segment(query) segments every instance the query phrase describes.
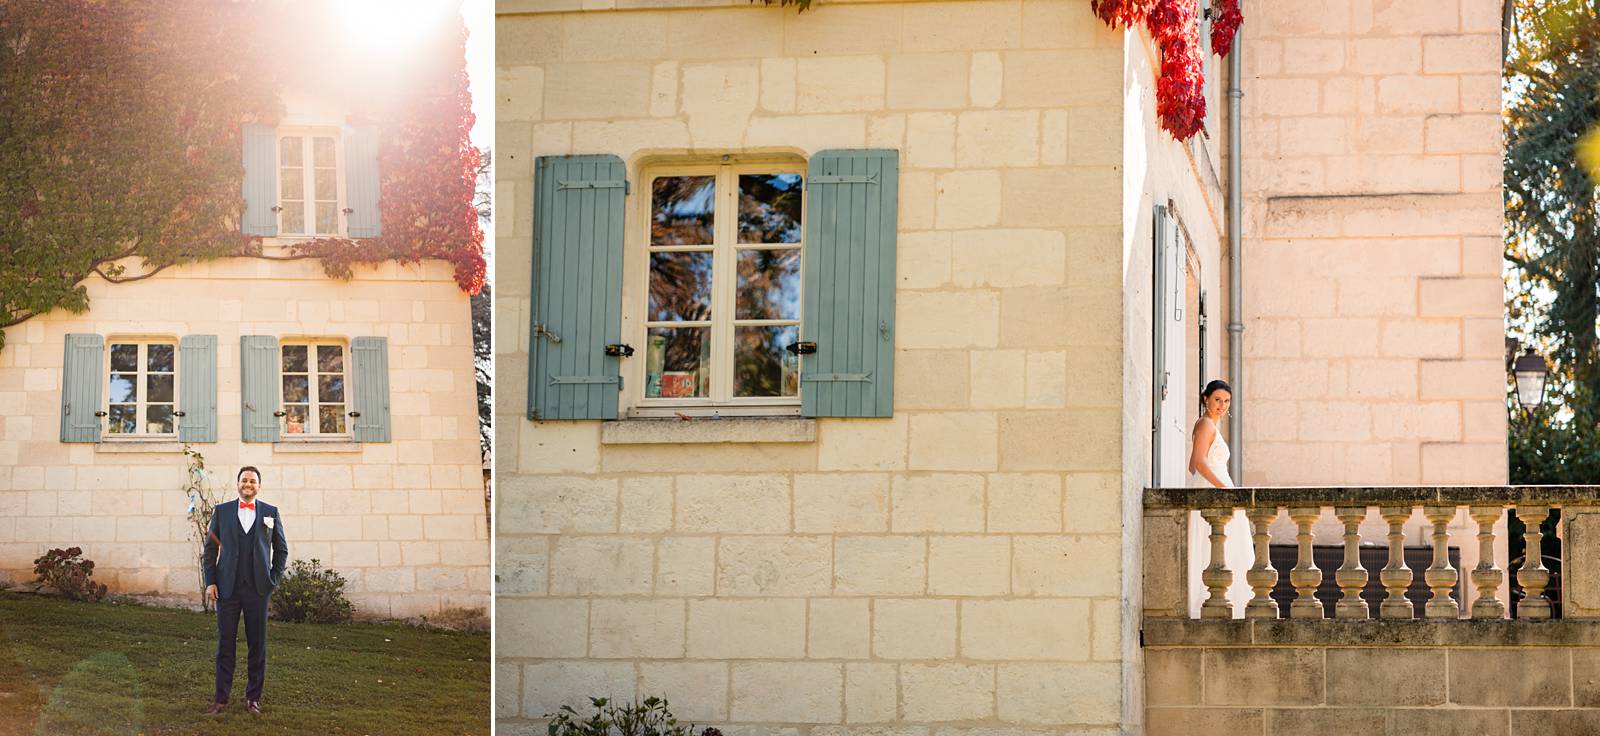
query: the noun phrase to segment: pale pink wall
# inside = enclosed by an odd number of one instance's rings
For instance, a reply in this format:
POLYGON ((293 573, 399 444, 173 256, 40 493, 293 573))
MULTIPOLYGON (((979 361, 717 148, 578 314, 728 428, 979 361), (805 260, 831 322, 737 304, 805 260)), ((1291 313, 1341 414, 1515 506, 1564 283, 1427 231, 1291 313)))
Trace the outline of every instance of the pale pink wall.
POLYGON ((1243 279, 1246 460, 1242 482, 1253 485, 1361 483, 1500 483, 1506 480, 1501 251, 1501 164, 1499 3, 1492 0, 1246 0, 1243 46, 1243 279))

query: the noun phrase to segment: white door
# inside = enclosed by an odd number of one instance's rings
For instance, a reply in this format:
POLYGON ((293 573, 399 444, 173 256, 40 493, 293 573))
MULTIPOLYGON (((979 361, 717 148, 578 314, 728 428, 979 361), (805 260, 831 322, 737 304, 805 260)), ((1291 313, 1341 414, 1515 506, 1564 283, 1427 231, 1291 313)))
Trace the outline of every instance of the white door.
POLYGON ((1187 483, 1188 433, 1185 400, 1188 377, 1185 369, 1187 328, 1185 267, 1187 247, 1176 221, 1165 207, 1157 206, 1155 214, 1154 258, 1153 353, 1155 358, 1153 374, 1153 486, 1180 487, 1187 483))

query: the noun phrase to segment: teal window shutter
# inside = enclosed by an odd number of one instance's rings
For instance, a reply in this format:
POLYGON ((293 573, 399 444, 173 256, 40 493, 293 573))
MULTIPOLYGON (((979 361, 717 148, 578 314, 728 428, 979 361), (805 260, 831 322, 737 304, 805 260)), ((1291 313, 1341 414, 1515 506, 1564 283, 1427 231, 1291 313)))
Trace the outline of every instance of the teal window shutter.
POLYGON ((351 343, 351 352, 353 369, 352 431, 354 439, 359 442, 389 442, 391 438, 387 337, 354 337, 351 343))
POLYGON ((612 155, 538 157, 535 169, 533 257, 532 343, 530 373, 529 416, 534 419, 617 419, 621 384, 620 357, 606 355, 606 345, 620 343, 624 202, 628 190, 624 162, 612 155))
POLYGON ((802 415, 809 417, 886 417, 892 415, 895 314, 898 153, 892 150, 827 150, 812 156, 808 172, 801 341, 815 343, 815 352, 801 355, 802 415))
POLYGON ((280 410, 280 360, 277 338, 272 336, 245 335, 241 337, 241 394, 242 440, 246 442, 275 442, 279 439, 281 428, 278 414, 280 410))
POLYGON ((181 442, 217 442, 217 337, 213 335, 191 335, 179 338, 179 410, 183 414, 178 420, 178 437, 181 442))
POLYGON ((99 442, 101 429, 100 415, 101 411, 102 384, 108 380, 104 367, 104 341, 100 335, 74 333, 65 335, 65 349, 62 377, 62 408, 60 438, 61 442, 99 442))
POLYGON ((347 233, 350 238, 368 238, 381 236, 381 221, 379 207, 378 128, 369 126, 347 126, 344 130, 345 163, 346 167, 347 233))
POLYGON ((277 211, 277 161, 276 152, 277 146, 275 129, 263 125, 245 124, 242 128, 244 173, 243 188, 245 207, 242 219, 242 231, 245 235, 264 236, 276 236, 278 232, 277 211))

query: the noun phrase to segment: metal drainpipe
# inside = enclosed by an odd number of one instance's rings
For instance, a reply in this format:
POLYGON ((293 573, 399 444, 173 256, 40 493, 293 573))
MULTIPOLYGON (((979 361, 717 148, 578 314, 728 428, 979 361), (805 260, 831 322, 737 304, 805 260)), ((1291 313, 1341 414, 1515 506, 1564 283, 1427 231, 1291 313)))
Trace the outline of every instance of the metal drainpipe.
POLYGON ((1229 251, 1229 375, 1233 389, 1232 417, 1229 423, 1228 444, 1231 450, 1230 475, 1237 485, 1243 482, 1243 422, 1242 335, 1244 327, 1242 320, 1241 229, 1242 217, 1241 184, 1242 165, 1241 102, 1243 95, 1240 85, 1241 72, 1242 28, 1236 31, 1229 57, 1228 117, 1229 154, 1227 228, 1229 251))

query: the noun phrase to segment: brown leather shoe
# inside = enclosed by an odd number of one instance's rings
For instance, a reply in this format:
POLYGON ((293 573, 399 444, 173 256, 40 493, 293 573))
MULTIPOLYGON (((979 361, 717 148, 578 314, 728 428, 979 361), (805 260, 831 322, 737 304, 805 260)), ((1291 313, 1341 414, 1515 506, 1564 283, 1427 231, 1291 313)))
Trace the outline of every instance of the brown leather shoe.
POLYGON ((261 709, 259 701, 250 701, 246 700, 246 707, 248 712, 253 715, 261 715, 261 709))
POLYGON ((226 703, 220 703, 214 702, 208 707, 204 713, 204 715, 217 715, 225 711, 226 703))

